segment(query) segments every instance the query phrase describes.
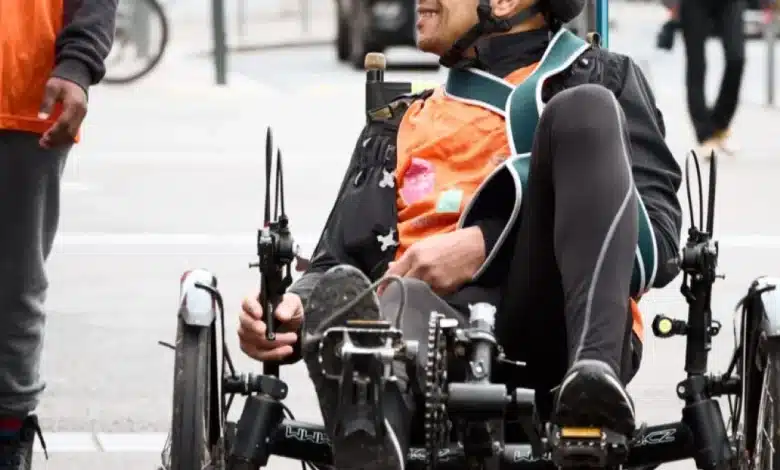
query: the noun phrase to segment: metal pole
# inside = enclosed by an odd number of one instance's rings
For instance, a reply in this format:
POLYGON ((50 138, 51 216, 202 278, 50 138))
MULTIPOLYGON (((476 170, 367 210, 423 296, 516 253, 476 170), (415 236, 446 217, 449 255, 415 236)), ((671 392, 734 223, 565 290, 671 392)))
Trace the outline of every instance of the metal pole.
POLYGON ((777 31, 776 24, 776 10, 774 7, 774 2, 770 2, 766 11, 767 16, 764 33, 767 49, 767 106, 774 106, 775 96, 775 44, 777 31))
POLYGON ((213 52, 216 77, 216 83, 219 85, 226 85, 227 63, 227 51, 225 25, 225 9, 224 0, 212 0, 212 14, 213 46, 213 52))
POLYGON ((601 38, 601 43, 602 47, 607 48, 609 47, 609 11, 608 0, 596 0, 596 30, 599 34, 601 38))
POLYGON ((308 34, 310 30, 310 26, 311 16, 310 14, 311 0, 300 0, 299 3, 300 15, 302 31, 308 34))
POLYGON ((244 39, 246 35, 246 28, 247 20, 246 16, 247 4, 247 0, 239 0, 237 7, 237 35, 240 39, 244 39))

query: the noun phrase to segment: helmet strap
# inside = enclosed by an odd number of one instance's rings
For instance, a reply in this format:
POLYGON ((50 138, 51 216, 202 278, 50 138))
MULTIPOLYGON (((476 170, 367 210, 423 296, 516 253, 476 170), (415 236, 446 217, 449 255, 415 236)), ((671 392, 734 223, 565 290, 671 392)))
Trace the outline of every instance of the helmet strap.
POLYGON ((456 41, 448 51, 440 57, 439 63, 443 66, 448 68, 452 68, 463 62, 464 56, 467 50, 476 45, 477 42, 485 36, 500 33, 504 33, 509 31, 514 27, 525 22, 529 19, 543 11, 540 7, 538 1, 510 17, 505 19, 495 17, 492 13, 492 9, 490 5, 490 0, 480 0, 477 10, 478 18, 478 22, 456 41))

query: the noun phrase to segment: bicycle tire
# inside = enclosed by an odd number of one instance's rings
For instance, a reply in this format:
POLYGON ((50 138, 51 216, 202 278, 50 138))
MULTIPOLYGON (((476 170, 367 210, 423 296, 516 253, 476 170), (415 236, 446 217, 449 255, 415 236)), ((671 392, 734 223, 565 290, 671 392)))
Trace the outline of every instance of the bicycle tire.
POLYGON ((170 448, 170 470, 201 470, 211 463, 212 457, 221 458, 221 454, 216 448, 219 433, 218 410, 218 388, 216 382, 216 336, 214 323, 210 327, 187 326, 180 317, 178 321, 174 370, 173 407, 170 448))
POLYGON ((756 470, 769 470, 773 469, 780 470, 780 433, 778 429, 778 416, 780 412, 780 351, 767 351, 765 355, 764 368, 763 372, 755 434, 756 438, 755 447, 752 460, 752 468, 756 470), (771 436, 771 443, 765 440, 766 436, 771 436))
POLYGON ((122 85, 131 83, 136 81, 150 73, 161 61, 167 48, 169 41, 169 31, 170 27, 168 18, 161 4, 156 0, 139 0, 146 4, 149 9, 149 14, 157 17, 161 29, 160 34, 160 43, 157 52, 145 66, 135 73, 122 77, 112 77, 107 72, 102 81, 102 82, 109 85, 122 85))

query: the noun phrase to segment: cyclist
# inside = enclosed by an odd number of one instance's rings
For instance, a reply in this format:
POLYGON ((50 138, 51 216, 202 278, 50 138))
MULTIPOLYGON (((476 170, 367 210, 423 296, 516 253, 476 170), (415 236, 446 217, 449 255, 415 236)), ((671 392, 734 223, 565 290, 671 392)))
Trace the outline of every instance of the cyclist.
MULTIPOLYGON (((428 314, 433 309, 463 319, 477 303, 497 307, 495 335, 509 358, 529 361, 528 367, 506 369, 493 379, 533 388, 551 420, 561 425, 602 426, 628 435, 635 429, 634 406, 624 387, 636 371, 641 353, 641 321, 632 321, 633 304, 648 288, 665 286, 679 273, 674 260, 679 246, 682 214, 676 194, 681 181, 680 169, 664 141, 664 123, 642 73, 630 59, 587 44, 559 28, 580 13, 584 0, 418 0, 418 48, 439 55, 450 70, 446 85, 418 95, 401 97, 369 114, 369 121, 358 139, 350 165, 307 272, 288 291, 275 314, 289 330, 268 343, 256 292, 244 299, 238 332, 243 352, 256 359, 292 361, 304 357, 334 449, 334 464, 337 469, 403 468, 415 414, 417 388, 402 367, 393 370, 400 380, 385 387, 383 399, 384 432, 375 434, 372 418, 375 410, 339 403, 339 384, 323 377, 317 353, 301 347, 301 337, 312 333, 325 318, 364 291, 370 282, 388 275, 402 276, 407 289, 402 327, 407 339, 426 340, 428 314)), ((348 317, 392 319, 403 294, 397 283, 389 283, 379 296, 367 295, 349 310, 348 317)))
POLYGON ((112 45, 117 0, 26 0, 0 2, 0 186, 0 347, 0 470, 30 469, 34 436, 41 433, 34 412, 44 385, 39 371, 45 320, 44 303, 47 287, 45 262, 51 250, 58 224, 61 177, 67 156, 76 139, 87 110, 87 89, 103 79, 104 61, 112 45))

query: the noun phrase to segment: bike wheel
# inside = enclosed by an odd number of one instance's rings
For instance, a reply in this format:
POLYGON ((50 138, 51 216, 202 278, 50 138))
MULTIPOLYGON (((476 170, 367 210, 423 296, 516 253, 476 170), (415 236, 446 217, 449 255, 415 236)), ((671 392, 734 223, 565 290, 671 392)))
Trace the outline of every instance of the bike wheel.
POLYGON ((780 470, 780 424, 778 420, 780 416, 780 352, 773 351, 766 353, 756 425, 755 444, 755 450, 753 454, 753 463, 752 468, 758 470, 780 470))
POLYGON ((180 317, 178 322, 174 371, 173 410, 170 440, 170 463, 169 470, 198 470, 216 468, 222 468, 214 462, 220 460, 223 454, 219 448, 220 438, 219 388, 217 384, 216 343, 215 324, 208 327, 198 327, 185 324, 180 317))
POLYGON ((102 82, 111 85, 119 85, 131 83, 143 77, 149 73, 158 65, 162 58, 169 42, 169 22, 162 6, 157 0, 138 0, 134 4, 121 5, 128 0, 120 0, 120 7, 117 14, 114 43, 106 61, 106 73, 102 82), (144 34, 138 31, 138 24, 142 24, 147 28, 144 34), (144 17, 148 21, 141 21, 144 17))

